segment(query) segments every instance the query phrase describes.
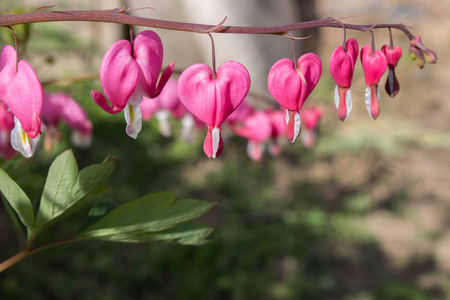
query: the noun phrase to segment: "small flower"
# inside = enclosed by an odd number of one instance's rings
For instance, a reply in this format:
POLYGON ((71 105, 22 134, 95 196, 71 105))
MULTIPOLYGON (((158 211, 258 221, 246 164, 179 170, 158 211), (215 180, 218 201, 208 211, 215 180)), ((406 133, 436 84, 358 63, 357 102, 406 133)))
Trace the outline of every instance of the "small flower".
POLYGON ((260 161, 263 156, 265 146, 264 145, 265 141, 271 137, 272 131, 272 125, 271 120, 268 114, 264 111, 257 111, 252 114, 247 116, 240 124, 235 124, 232 128, 236 134, 245 138, 248 140, 247 149, 247 153, 250 158, 254 161, 260 161))
POLYGON ((11 111, 14 116, 14 122, 15 126, 11 133, 11 143, 13 148, 18 151, 24 156, 28 158, 34 154, 36 145, 39 140, 41 131, 41 123, 40 119, 43 97, 42 87, 36 74, 32 67, 25 61, 21 60, 17 63, 17 54, 15 49, 8 44, 2 48, 0 55, 0 99, 5 106, 11 111))
POLYGON ((347 120, 352 109, 352 99, 350 89, 352 83, 354 68, 358 55, 359 48, 356 40, 352 38, 346 41, 346 49, 342 46, 338 46, 333 52, 330 59, 330 72, 332 77, 336 83, 335 94, 334 98, 338 116, 340 120, 344 121, 347 120))
POLYGON ((268 87, 269 91, 274 98, 282 107, 286 109, 286 125, 285 136, 287 140, 293 143, 300 133, 301 129, 301 122, 299 113, 305 101, 315 87, 321 76, 322 65, 319 57, 315 54, 311 53, 307 53, 300 57, 297 62, 297 68, 292 60, 286 58, 280 60, 273 65, 269 73, 268 80, 268 87))
POLYGON ((402 55, 402 49, 397 46, 393 47, 386 45, 384 45, 381 50, 386 58, 389 71, 385 86, 386 91, 390 96, 392 98, 398 94, 399 90, 399 84, 395 74, 395 68, 402 55))
POLYGON ((227 118, 241 103, 249 91, 250 83, 250 77, 246 68, 240 63, 233 61, 229 61, 220 65, 214 77, 213 72, 210 67, 204 64, 196 64, 189 67, 183 71, 178 80, 178 93, 181 101, 186 108, 196 117, 203 121, 208 127, 207 133, 203 147, 205 154, 209 157, 215 158, 219 156, 223 150, 223 141, 221 135, 221 125, 227 118))
MULTIPOLYGON (((71 142, 78 147, 84 149, 89 147, 91 143, 93 127, 92 129, 92 123, 88 118, 87 114, 83 107, 70 96, 67 94, 60 92, 55 94, 44 92, 44 98, 42 110, 42 120, 46 126, 47 132, 51 138, 52 135, 58 139, 57 128, 61 120, 66 123, 68 127, 72 129, 71 142)), ((46 146, 47 150, 51 147, 50 142, 52 141, 48 141, 46 146)))
POLYGON ((173 72, 174 68, 173 62, 167 67, 161 76, 157 86, 157 82, 162 65, 163 53, 163 48, 161 40, 155 32, 147 30, 137 35, 132 44, 129 41, 123 40, 118 41, 111 46, 103 58, 100 70, 100 81, 106 96, 112 104, 110 107, 103 95, 97 91, 92 91, 92 98, 102 109, 109 113, 114 114, 118 113, 124 110, 127 123, 126 132, 130 137, 136 138, 142 127, 141 120, 141 112, 138 106, 143 100, 143 96, 150 98, 156 97, 161 91, 173 72))
POLYGON ((370 45, 365 45, 361 51, 361 61, 364 72, 365 80, 367 87, 365 93, 365 99, 366 107, 368 111, 370 117, 374 120, 378 117, 380 111, 379 104, 380 94, 379 96, 378 84, 382 76, 385 72, 387 67, 387 61, 385 55, 380 50, 376 50, 372 54, 372 49, 370 45))
POLYGON ((272 129, 271 137, 271 141, 269 145, 269 153, 272 155, 278 155, 281 153, 281 149, 279 143, 279 137, 285 132, 286 128, 286 117, 284 112, 279 110, 275 110, 268 108, 270 109, 266 109, 266 113, 267 113, 271 121, 272 129))
POLYGON ((304 122, 304 126, 303 130, 304 132, 301 137, 302 144, 306 147, 310 148, 314 146, 317 135, 318 130, 319 122, 323 115, 323 111, 321 107, 312 106, 302 110, 302 118, 304 122))

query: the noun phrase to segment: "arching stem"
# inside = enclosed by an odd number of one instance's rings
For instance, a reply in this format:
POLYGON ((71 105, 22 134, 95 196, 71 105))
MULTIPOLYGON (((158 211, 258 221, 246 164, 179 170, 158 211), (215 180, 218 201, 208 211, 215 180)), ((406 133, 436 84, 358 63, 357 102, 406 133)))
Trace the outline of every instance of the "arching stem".
POLYGON ((212 46, 212 79, 216 79, 217 78, 216 71, 216 64, 215 47, 214 40, 211 34, 209 32, 208 35, 210 37, 212 46))

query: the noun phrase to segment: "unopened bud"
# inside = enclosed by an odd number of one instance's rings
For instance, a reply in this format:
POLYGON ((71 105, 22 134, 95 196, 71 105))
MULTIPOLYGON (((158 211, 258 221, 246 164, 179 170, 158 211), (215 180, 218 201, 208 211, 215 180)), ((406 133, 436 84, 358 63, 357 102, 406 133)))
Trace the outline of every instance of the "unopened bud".
POLYGON ((412 60, 416 60, 417 58, 417 63, 418 67, 422 69, 424 67, 425 63, 424 56, 421 50, 413 46, 410 46, 409 50, 409 54, 412 60))
POLYGON ((437 57, 434 51, 428 49, 428 50, 423 52, 423 54, 425 58, 428 63, 436 63, 437 61, 437 57))

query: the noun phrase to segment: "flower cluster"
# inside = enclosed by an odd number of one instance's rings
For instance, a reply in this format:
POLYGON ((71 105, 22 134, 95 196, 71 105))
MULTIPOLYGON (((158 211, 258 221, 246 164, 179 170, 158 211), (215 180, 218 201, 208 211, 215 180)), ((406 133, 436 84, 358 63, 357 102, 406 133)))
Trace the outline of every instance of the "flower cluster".
MULTIPOLYGON (((280 153, 279 136, 284 132, 285 139, 292 143, 299 137, 303 127, 302 143, 307 147, 313 147, 317 134, 318 124, 324 113, 321 108, 311 105, 304 107, 305 102, 316 86, 322 74, 322 62, 315 53, 307 53, 294 60, 284 58, 276 62, 269 71, 267 81, 268 91, 285 112, 272 108, 257 110, 245 101, 250 88, 251 81, 249 73, 244 65, 235 61, 223 62, 216 71, 214 57, 212 68, 205 64, 195 64, 183 71, 177 80, 170 79, 174 69, 174 62, 170 63, 162 73, 163 47, 160 37, 154 31, 146 30, 137 35, 132 41, 120 40, 114 43, 105 54, 100 67, 100 81, 104 94, 98 91, 92 91, 91 95, 95 103, 108 113, 115 114, 124 111, 127 135, 136 139, 142 127, 142 120, 147 120, 154 116, 158 119, 160 132, 165 136, 172 135, 168 116, 181 120, 183 138, 190 143, 194 127, 207 129, 203 150, 208 157, 213 158, 220 156, 223 150, 222 124, 227 123, 231 132, 248 139, 247 154, 255 161, 261 160, 267 141, 270 154, 276 155, 280 153)), ((59 140, 58 125, 62 120, 73 130, 72 142, 83 149, 91 144, 92 126, 84 109, 68 95, 63 93, 52 94, 44 92, 35 71, 27 62, 19 59, 16 49, 8 45, 3 47, 0 54, 0 153, 7 159, 13 156, 16 150, 28 158, 34 154, 42 129, 46 133, 45 148, 51 148, 52 141, 59 140)), ((372 45, 365 45, 360 50, 356 39, 350 38, 334 50, 330 58, 330 73, 336 84, 334 98, 338 118, 343 121, 348 119, 353 106, 351 88, 356 60, 360 57, 366 85, 365 104, 370 117, 375 120, 380 112, 378 83, 388 69, 385 89, 390 97, 395 97, 401 88, 394 72, 403 51, 392 43, 376 51, 372 34, 372 45)), ((412 37, 409 51, 411 58, 416 59, 419 67, 423 67, 425 61, 435 63, 437 59, 435 53, 423 45, 420 36, 412 37)))

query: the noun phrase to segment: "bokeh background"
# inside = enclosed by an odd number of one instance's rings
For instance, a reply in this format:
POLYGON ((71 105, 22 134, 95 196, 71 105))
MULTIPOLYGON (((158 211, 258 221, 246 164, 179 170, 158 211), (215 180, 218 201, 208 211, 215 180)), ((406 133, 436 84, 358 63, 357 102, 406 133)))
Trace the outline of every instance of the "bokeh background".
MULTIPOLYGON (((97 74, 103 54, 109 46, 127 31, 120 25, 92 23, 46 23, 33 25, 22 55, 34 67, 46 90, 68 92, 84 106, 94 124, 93 146, 86 150, 73 149, 80 167, 102 161, 110 152, 116 157, 117 167, 106 184, 112 189, 105 196, 120 204, 147 193, 164 190, 175 193, 179 199, 189 197, 219 202, 201 221, 215 228, 211 243, 198 247, 155 244, 149 245, 100 242, 82 242, 50 249, 28 258, 0 275, 0 299, 274 299, 417 300, 450 298, 450 187, 450 102, 449 21, 450 1, 388 0, 355 2, 346 0, 262 1, 155 0, 151 1, 19 1, 1 0, 1 13, 31 11, 40 6, 58 4, 57 9, 107 9, 124 6, 132 8, 149 7, 156 8, 129 12, 135 15, 179 21, 216 24, 226 16, 229 25, 273 25, 326 17, 349 17, 345 22, 358 24, 403 23, 413 27, 413 33, 421 35, 424 43, 438 54, 438 63, 420 70, 407 54, 409 43, 406 37, 394 31, 394 42, 402 47, 404 54, 396 71, 401 89, 397 98, 391 99, 381 90, 381 116, 374 122, 368 117, 364 103, 364 77, 358 60, 352 89, 354 105, 350 119, 343 123, 337 119, 333 103, 334 83, 328 71, 329 58, 334 48, 342 43, 342 30, 324 29, 295 33, 312 38, 298 42, 299 52, 313 51, 322 58, 323 76, 307 102, 322 106, 325 112, 316 145, 308 150, 298 142, 292 145, 284 144, 280 157, 267 156, 257 164, 246 156, 246 140, 236 136, 231 137, 220 159, 207 159, 202 150, 204 132, 199 132, 192 144, 185 144, 179 135, 180 125, 172 119, 173 137, 160 136, 156 119, 145 123, 137 141, 126 136, 123 116, 106 114, 90 98, 91 89, 101 90, 97 74)), ((261 108, 274 105, 266 86, 268 69, 279 59, 293 56, 291 40, 277 36, 221 35, 215 34, 218 65, 231 58, 246 65, 252 77, 250 103, 261 108)), ((21 185, 33 201, 38 202, 50 162, 62 151, 71 147, 68 128, 62 126, 63 139, 49 152, 42 150, 30 160, 18 158, 2 165, 21 185)), ((165 65, 174 60, 178 72, 196 62, 210 63, 210 40, 204 35, 157 30, 165 46, 165 65)), ((0 259, 4 260, 19 251, 24 243, 2 206, 0 210, 0 259)), ((49 228, 40 242, 75 232, 82 222, 77 214, 67 221, 49 228)), ((376 30, 375 35, 377 49, 389 41, 388 30, 376 30)), ((356 37, 360 46, 370 43, 369 33, 348 32, 346 37, 356 37)), ((9 30, 0 28, 2 44, 10 41, 9 30)))

